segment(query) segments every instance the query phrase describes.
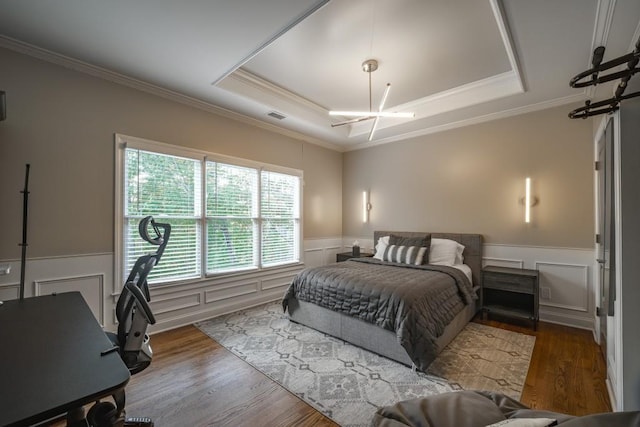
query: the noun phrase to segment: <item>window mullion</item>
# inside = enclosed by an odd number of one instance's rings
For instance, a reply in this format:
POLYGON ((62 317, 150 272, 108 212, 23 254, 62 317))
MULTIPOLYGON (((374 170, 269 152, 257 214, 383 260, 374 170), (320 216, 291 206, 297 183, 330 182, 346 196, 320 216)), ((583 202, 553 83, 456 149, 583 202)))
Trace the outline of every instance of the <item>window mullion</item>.
POLYGON ((200 251, 200 278, 205 278, 207 270, 208 248, 208 240, 207 236, 208 228, 208 221, 206 209, 207 209, 207 172, 208 174, 207 165, 207 156, 204 156, 201 161, 201 196, 200 219, 201 224, 200 229, 200 236, 201 240, 200 251))
POLYGON ((256 249, 254 255, 257 267, 262 268, 263 267, 262 250, 262 235, 263 230, 262 209, 262 168, 257 169, 257 183, 254 196, 255 204, 254 232, 255 232, 254 240, 256 249))

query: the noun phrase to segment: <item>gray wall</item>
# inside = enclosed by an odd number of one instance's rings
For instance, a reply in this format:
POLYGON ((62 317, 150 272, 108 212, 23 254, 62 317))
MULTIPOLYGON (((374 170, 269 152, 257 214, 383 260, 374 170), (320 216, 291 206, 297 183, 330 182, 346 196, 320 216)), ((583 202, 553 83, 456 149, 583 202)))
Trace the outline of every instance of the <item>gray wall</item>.
POLYGON ((0 241, 0 259, 19 258, 21 195, 25 162, 32 163, 29 257, 38 257, 113 252, 113 136, 115 132, 304 170, 304 238, 351 236, 371 237, 374 229, 390 229, 476 232, 484 234, 488 243, 593 248, 593 182, 592 121, 570 120, 565 116, 572 106, 561 107, 342 154, 49 63, 0 48, 0 89, 7 91, 8 120, 0 124, 0 218, 4 231, 0 241), (541 200, 532 210, 533 224, 523 223, 523 206, 517 202, 524 194, 524 177, 532 176, 535 195, 541 200), (361 221, 361 191, 371 190, 371 223, 363 225, 361 221))
POLYGON ((370 238, 374 229, 417 230, 482 233, 487 243, 582 248, 593 248, 594 223, 593 140, 591 120, 569 120, 567 114, 574 106, 563 106, 416 138, 399 143, 383 145, 345 153, 343 175, 343 235, 370 238), (524 207, 518 201, 524 196, 526 176, 532 177, 534 194, 540 202, 532 208, 532 224, 524 224, 524 207), (369 190, 372 208, 368 225, 361 222, 361 195, 363 190, 369 190))
POLYGON ((0 222, 2 229, 0 240, 0 259, 17 259, 20 255, 22 200, 20 192, 24 184, 24 164, 32 164, 28 257, 44 257, 113 252, 114 178, 114 133, 119 133, 304 170, 304 237, 341 237, 342 154, 176 102, 4 49, 0 48, 0 89, 7 92, 8 119, 0 124, 0 222))

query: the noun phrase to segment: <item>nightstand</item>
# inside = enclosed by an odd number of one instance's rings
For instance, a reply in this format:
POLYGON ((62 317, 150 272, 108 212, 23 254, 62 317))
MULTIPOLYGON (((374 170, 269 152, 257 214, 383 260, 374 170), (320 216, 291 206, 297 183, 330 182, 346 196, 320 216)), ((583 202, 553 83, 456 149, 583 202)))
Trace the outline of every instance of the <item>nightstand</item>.
POLYGON ((539 318, 539 272, 535 270, 490 266, 486 266, 482 272, 483 289, 481 302, 483 314, 496 314, 507 317, 531 320, 535 331, 537 326, 539 318))
POLYGON ((342 253, 337 253, 336 256, 336 261, 338 262, 342 262, 352 258, 356 258, 373 257, 374 253, 365 253, 361 252, 358 256, 352 254, 352 252, 344 252, 342 253))

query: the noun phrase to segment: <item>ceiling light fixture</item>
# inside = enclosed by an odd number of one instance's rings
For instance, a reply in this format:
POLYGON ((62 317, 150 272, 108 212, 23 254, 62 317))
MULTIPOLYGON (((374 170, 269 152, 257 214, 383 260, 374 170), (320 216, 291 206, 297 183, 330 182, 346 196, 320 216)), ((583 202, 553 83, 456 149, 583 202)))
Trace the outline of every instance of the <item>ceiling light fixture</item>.
POLYGON ((373 125, 369 134, 368 141, 372 140, 379 121, 379 117, 412 118, 416 114, 409 112, 384 112, 384 107, 390 91, 391 84, 387 83, 386 87, 377 112, 373 111, 372 106, 372 96, 371 73, 378 69, 378 60, 370 59, 362 62, 362 67, 363 71, 368 73, 369 79, 369 111, 329 111, 329 115, 334 116, 352 116, 356 118, 333 124, 330 126, 335 127, 359 122, 374 119, 373 125))

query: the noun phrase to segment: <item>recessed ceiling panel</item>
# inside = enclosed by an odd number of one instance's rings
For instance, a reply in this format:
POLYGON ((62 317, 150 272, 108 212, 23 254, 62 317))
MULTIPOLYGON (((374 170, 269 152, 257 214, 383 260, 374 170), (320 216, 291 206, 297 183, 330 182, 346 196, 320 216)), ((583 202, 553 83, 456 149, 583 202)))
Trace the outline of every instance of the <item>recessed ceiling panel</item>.
POLYGON ((381 1, 369 0, 333 1, 279 39, 243 67, 251 73, 328 109, 357 110, 368 108, 368 78, 361 68, 361 62, 372 57, 379 61, 379 69, 372 74, 374 99, 379 99, 387 82, 391 82, 393 87, 387 105, 392 106, 402 104, 511 70, 508 56, 489 1, 467 0, 439 0, 435 1, 413 0, 381 1))
POLYGON ((211 83, 228 73, 246 57, 325 0, 275 0, 265 1, 245 0, 223 1, 118 0, 100 1, 74 0, 49 1, 31 0, 0 0, 0 34, 95 65, 203 99, 208 99, 205 89, 210 89, 211 83), (199 94, 196 87, 201 87, 204 92, 199 94))
POLYGON ((108 0, 0 0, 0 48, 9 48, 33 56, 229 116, 338 149, 365 147, 553 106, 583 101, 588 97, 597 101, 611 95, 611 85, 600 85, 596 95, 569 87, 569 78, 588 68, 594 46, 606 44, 605 61, 628 52, 640 34, 640 2, 636 0, 236 0, 232 1, 108 0), (366 142, 371 122, 339 127, 330 126, 343 119, 327 115, 327 110, 365 110, 369 108, 368 79, 360 64, 366 59, 377 59, 380 68, 372 74, 373 109, 377 107, 387 81, 393 84, 386 108, 415 112, 414 119, 381 119, 374 141, 366 142), (228 77, 223 78, 253 53, 274 39, 272 43, 228 77), (267 114, 274 110, 287 116, 280 121, 267 114))

